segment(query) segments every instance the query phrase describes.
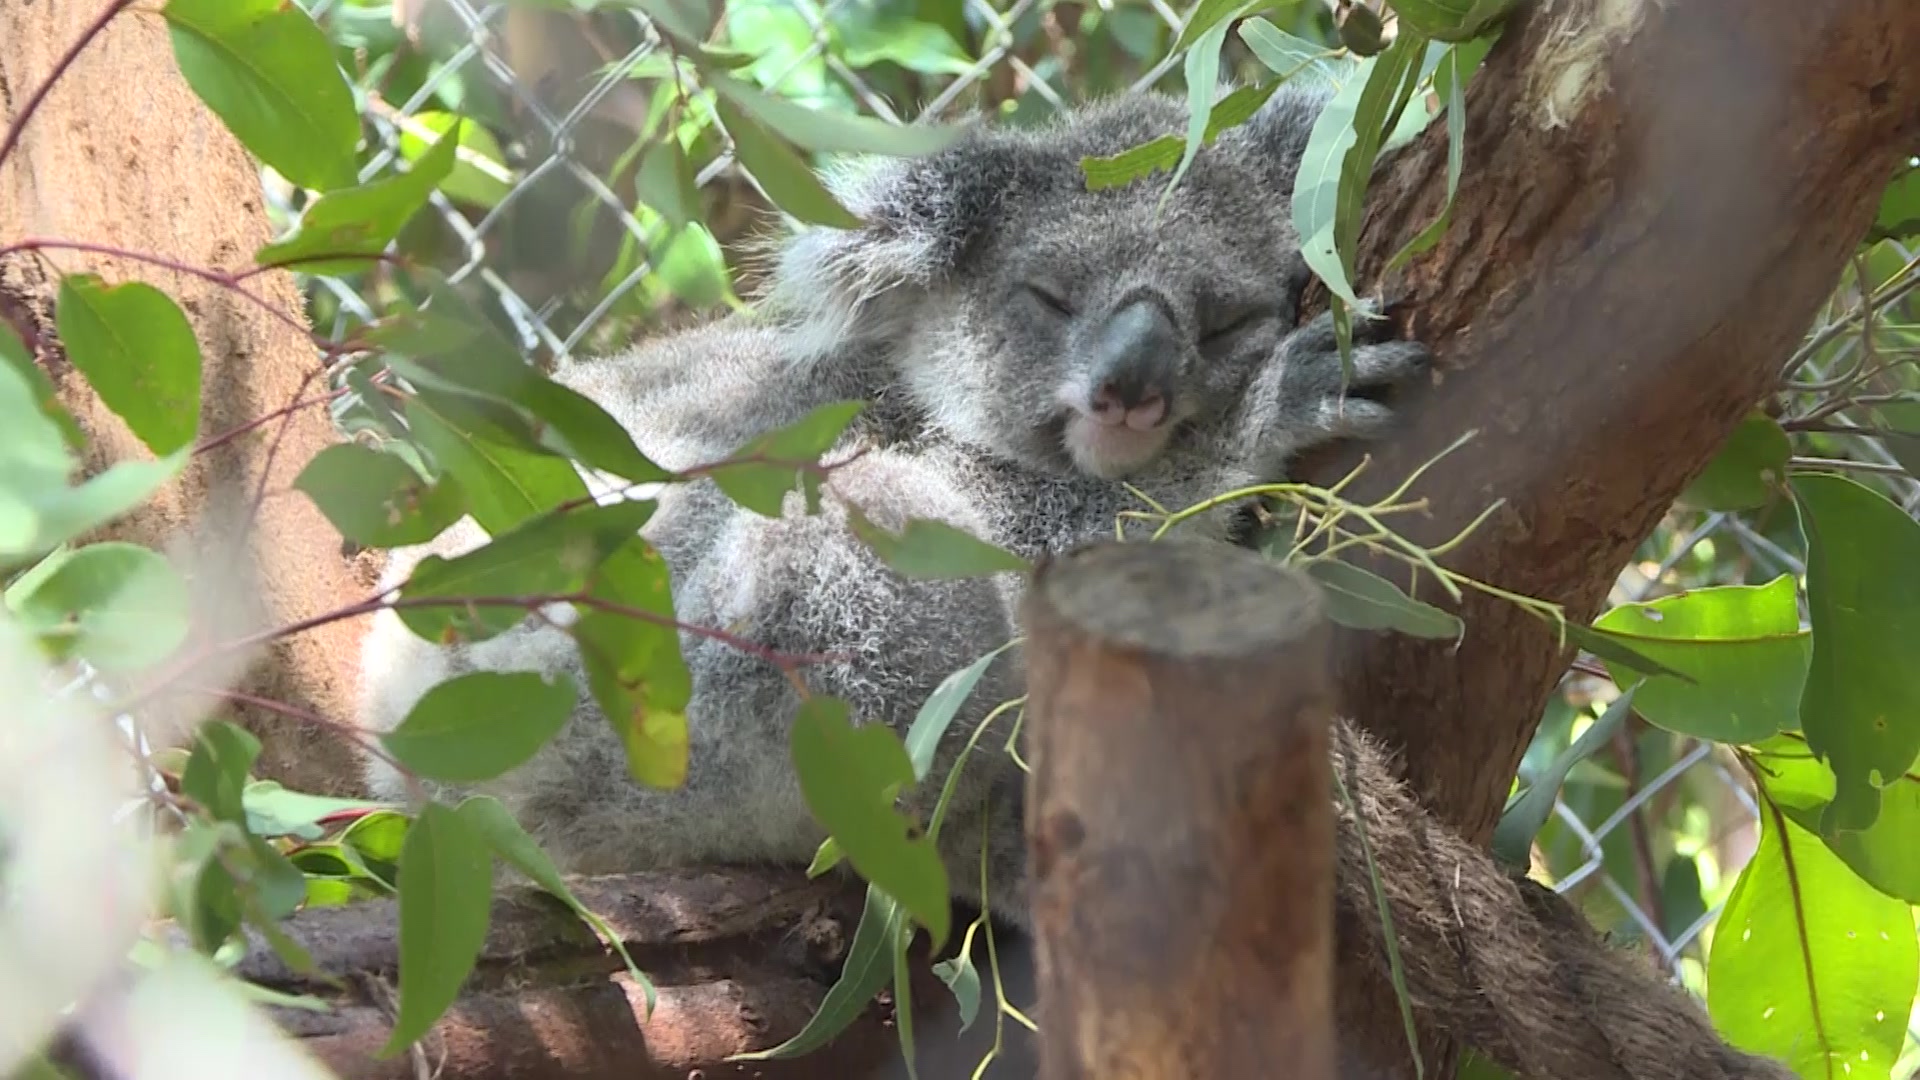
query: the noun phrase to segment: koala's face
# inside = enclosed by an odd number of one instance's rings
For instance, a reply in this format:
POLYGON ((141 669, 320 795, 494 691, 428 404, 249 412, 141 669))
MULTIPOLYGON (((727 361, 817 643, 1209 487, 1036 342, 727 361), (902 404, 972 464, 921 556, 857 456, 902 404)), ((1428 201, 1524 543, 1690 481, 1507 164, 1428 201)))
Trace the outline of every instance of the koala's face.
POLYGON ((1202 185, 1176 192, 1157 224, 1153 215, 1166 181, 1164 174, 1123 191, 1079 192, 1015 202, 940 303, 930 305, 914 339, 910 382, 937 422, 961 438, 1043 469, 1080 471, 1100 478, 1123 478, 1152 462, 1184 427, 1218 418, 1232 408, 1253 369, 1272 352, 1293 322, 1303 267, 1274 211, 1202 185))
POLYGON ((988 452, 1046 470, 1118 479, 1143 468, 1193 428, 1224 420, 1250 375, 1291 329, 1308 275, 1287 207, 1297 160, 1326 91, 1283 86, 1250 122, 1224 132, 1201 151, 1172 197, 1160 205, 1170 174, 1166 170, 1113 189, 1088 190, 1081 159, 1116 154, 1186 128, 1185 103, 1160 94, 1128 94, 1090 105, 1040 130, 981 129, 934 157, 885 164, 839 183, 839 194, 867 225, 853 231, 813 230, 784 248, 775 297, 818 342, 823 357, 856 340, 892 360, 907 394, 935 429, 988 452))
POLYGON ((1307 272, 1289 221, 1287 199, 1254 132, 1229 134, 1205 149, 1164 207, 1159 206, 1170 175, 1166 170, 1117 188, 1089 191, 1079 162, 1185 129, 1185 109, 1170 99, 1149 96, 1117 99, 1039 132, 997 132, 902 184, 921 200, 925 235, 956 237, 950 258, 905 308, 897 328, 903 380, 934 426, 973 445, 1039 469, 1121 479, 1149 464, 1188 428, 1218 419, 1233 407, 1254 368, 1271 354, 1292 324, 1307 272))

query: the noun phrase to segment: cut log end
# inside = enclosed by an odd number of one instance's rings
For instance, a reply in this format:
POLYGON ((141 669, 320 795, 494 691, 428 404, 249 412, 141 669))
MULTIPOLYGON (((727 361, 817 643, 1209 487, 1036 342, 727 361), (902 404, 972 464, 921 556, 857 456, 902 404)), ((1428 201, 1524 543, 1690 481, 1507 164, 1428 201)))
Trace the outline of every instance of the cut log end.
POLYGON ((1151 544, 1099 544, 1080 547, 1046 563, 1037 571, 1033 588, 1050 614, 1085 636, 1171 660, 1228 660, 1261 654, 1303 639, 1320 626, 1321 604, 1317 591, 1301 576, 1280 571, 1271 561, 1244 549, 1207 541, 1172 539, 1151 544))

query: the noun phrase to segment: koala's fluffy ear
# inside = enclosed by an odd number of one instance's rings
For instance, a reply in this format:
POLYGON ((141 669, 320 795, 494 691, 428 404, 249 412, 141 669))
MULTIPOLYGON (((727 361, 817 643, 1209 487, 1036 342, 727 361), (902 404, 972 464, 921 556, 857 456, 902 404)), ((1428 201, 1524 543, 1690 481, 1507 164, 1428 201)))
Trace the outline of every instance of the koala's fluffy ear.
POLYGON ((836 342, 886 334, 895 315, 953 270, 990 221, 1018 169, 1009 145, 978 129, 940 153, 919 159, 882 158, 838 169, 827 178, 828 187, 864 224, 855 230, 811 226, 789 239, 779 251, 768 297, 773 309, 836 342))

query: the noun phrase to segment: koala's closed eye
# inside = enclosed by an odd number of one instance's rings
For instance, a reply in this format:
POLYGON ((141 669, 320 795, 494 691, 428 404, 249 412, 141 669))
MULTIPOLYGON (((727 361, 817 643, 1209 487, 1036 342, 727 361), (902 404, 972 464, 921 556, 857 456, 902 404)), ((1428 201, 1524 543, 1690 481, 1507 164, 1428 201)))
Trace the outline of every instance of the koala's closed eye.
POLYGON ((1211 348, 1227 344, 1242 334, 1278 319, 1279 313, 1275 305, 1255 304, 1235 307, 1217 312, 1210 317, 1201 337, 1202 346, 1211 348))
POLYGON ((1062 316, 1070 317, 1075 314, 1073 307, 1058 290, 1047 284, 1029 281, 1022 284, 1022 290, 1052 312, 1062 316))

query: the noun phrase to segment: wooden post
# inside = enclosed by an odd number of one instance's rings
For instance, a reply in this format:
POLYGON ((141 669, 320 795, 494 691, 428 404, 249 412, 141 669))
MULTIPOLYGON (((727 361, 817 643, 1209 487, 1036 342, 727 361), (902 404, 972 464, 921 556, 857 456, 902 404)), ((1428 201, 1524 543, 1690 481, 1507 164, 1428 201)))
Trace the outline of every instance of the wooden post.
POLYGON ((1026 602, 1032 754, 1027 823, 1040 1004, 1042 1080, 1268 1077, 1327 1080, 1333 1076, 1332 983, 1334 832, 1328 746, 1331 713, 1327 625, 1312 583, 1246 550, 1205 542, 1171 540, 1150 544, 1097 543, 1039 566, 1026 602))

